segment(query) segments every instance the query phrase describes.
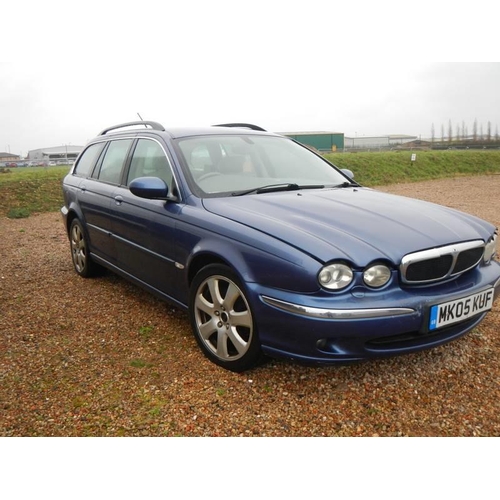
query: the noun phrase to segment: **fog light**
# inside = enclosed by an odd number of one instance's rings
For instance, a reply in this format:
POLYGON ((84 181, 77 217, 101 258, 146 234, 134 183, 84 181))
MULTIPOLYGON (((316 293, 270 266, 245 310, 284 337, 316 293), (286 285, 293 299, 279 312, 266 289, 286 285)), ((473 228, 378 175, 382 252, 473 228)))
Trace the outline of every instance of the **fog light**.
POLYGON ((383 287, 389 280, 391 276, 391 271, 387 266, 380 264, 369 267, 365 270, 363 274, 363 279, 366 285, 373 288, 383 287))

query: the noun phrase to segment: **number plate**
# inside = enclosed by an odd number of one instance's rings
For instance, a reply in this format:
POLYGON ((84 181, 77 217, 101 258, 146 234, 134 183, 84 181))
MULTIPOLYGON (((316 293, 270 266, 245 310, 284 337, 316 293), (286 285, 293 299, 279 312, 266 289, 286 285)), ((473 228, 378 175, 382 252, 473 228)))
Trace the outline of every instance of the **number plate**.
POLYGON ((480 313, 488 310, 492 308, 494 296, 494 289, 490 288, 486 290, 467 297, 432 306, 430 310, 430 316, 429 329, 433 330, 465 320, 480 313))

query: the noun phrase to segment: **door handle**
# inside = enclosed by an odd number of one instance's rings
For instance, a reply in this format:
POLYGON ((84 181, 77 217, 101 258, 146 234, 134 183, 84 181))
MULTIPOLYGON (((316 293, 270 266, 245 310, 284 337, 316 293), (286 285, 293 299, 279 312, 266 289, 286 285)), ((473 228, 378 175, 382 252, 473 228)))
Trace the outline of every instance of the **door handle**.
POLYGON ((120 195, 114 197, 114 199, 117 206, 118 204, 118 206, 122 204, 123 200, 122 196, 118 196, 120 195))

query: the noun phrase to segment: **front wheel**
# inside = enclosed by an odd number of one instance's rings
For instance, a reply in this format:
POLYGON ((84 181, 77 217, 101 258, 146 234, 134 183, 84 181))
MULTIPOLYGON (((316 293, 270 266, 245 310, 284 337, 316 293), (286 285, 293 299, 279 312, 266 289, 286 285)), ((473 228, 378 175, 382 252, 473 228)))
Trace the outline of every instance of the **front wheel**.
POLYGON ((196 340, 206 356, 216 364, 234 372, 241 372, 255 366, 261 358, 260 344, 251 309, 243 287, 236 275, 225 265, 209 265, 198 272, 192 283, 189 310, 190 319, 196 340))

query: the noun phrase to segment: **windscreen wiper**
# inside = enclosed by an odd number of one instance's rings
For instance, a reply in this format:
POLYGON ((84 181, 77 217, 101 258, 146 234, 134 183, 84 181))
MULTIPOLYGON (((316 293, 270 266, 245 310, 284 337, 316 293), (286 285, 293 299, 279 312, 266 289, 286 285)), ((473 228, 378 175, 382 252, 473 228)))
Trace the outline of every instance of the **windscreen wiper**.
POLYGON ((325 187, 324 185, 301 185, 294 183, 282 183, 278 184, 272 184, 244 191, 234 192, 233 191, 232 196, 241 196, 249 194, 258 194, 271 192, 286 191, 298 190, 305 189, 321 189, 325 187))
POLYGON ((345 182, 339 184, 331 187, 335 188, 339 188, 356 187, 360 187, 360 185, 354 182, 345 181, 345 182))

